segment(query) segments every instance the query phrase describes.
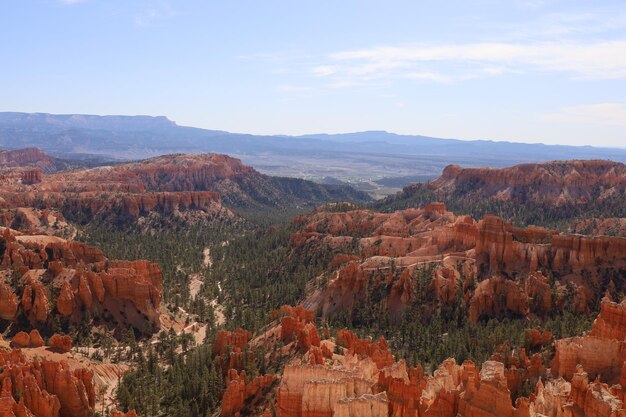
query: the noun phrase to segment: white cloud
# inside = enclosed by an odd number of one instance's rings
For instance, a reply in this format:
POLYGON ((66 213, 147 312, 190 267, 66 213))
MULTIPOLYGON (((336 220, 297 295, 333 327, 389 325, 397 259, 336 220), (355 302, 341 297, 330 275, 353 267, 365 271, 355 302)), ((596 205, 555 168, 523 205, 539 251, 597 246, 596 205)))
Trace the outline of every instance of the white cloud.
POLYGON ((432 81, 442 83, 447 83, 452 81, 450 77, 444 76, 444 75, 432 72, 412 72, 407 74, 406 74, 405 78, 412 80, 420 81, 432 81))
POLYGON ((542 117, 546 120, 555 121, 565 123, 583 124, 603 126, 626 126, 626 105, 619 103, 600 103, 596 104, 582 105, 565 107, 555 113, 546 114, 542 117))
POLYGON ((135 15, 134 20, 136 26, 143 27, 155 26, 168 19, 179 15, 179 13, 175 11, 168 1, 158 1, 153 4, 153 6, 135 15))
POLYGON ((568 74, 571 78, 604 79, 618 79, 626 77, 626 40, 616 40, 587 43, 574 42, 504 43, 483 43, 401 46, 388 46, 338 52, 330 54, 327 61, 315 67, 313 71, 316 75, 340 79, 344 82, 380 79, 414 79, 446 82, 471 78, 498 75, 511 72, 519 73, 535 71, 558 72, 568 74))
POLYGON ((335 72, 334 68, 331 66, 325 65, 315 67, 313 71, 316 76, 321 77, 328 76, 334 74, 335 72))

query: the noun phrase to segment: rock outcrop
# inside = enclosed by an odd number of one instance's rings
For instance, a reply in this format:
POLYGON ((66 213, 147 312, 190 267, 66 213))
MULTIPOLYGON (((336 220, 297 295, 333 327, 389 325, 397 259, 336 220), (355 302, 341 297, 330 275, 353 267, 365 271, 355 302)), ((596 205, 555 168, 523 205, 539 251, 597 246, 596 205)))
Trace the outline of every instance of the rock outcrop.
MULTIPOLYGON (((322 347, 337 345, 332 356, 307 363, 310 352, 297 359, 298 353, 285 368, 276 394, 275 405, 276 415, 282 417, 321 416, 325 417, 342 416, 449 417, 626 417, 624 384, 626 384, 626 359, 621 356, 626 349, 608 350, 602 345, 587 346, 587 341, 602 340, 608 343, 626 343, 613 338, 615 327, 606 323, 620 323, 619 318, 626 303, 618 304, 606 301, 590 335, 580 337, 575 340, 564 339, 578 350, 572 362, 570 352, 563 351, 562 340, 556 342, 557 356, 553 364, 554 377, 543 367, 542 352, 527 356, 525 348, 513 348, 507 343, 497 347, 497 351, 479 368, 469 360, 460 365, 453 359, 447 359, 428 377, 421 367, 409 368, 404 361, 395 362, 391 354, 380 354, 386 344, 357 338, 351 331, 339 330, 336 340, 324 339, 319 342, 322 347), (569 364, 582 361, 598 369, 591 372, 577 363, 571 371, 566 370, 569 364), (519 389, 523 385, 536 387, 529 397, 520 396, 519 389)), ((552 341, 552 333, 530 328, 526 333, 526 345, 530 348, 540 347, 552 341)), ((295 340, 288 344, 282 352, 293 352, 289 347, 296 344, 295 340)), ((251 343, 267 342, 265 336, 251 343)), ((271 332, 279 333, 278 327, 271 332)))
POLYGON ((462 168, 453 164, 445 168, 440 178, 429 183, 428 187, 440 194, 454 195, 458 198, 480 200, 492 199, 511 202, 515 204, 539 203, 554 206, 585 203, 607 198, 617 193, 625 194, 626 188, 626 164, 604 160, 576 160, 574 161, 556 161, 541 163, 526 163, 507 168, 462 168))
POLYGON ((6 416, 75 417, 91 417, 94 411, 95 397, 95 392, 92 381, 93 377, 92 372, 82 367, 71 372, 67 363, 44 360, 27 361, 21 352, 16 350, 8 352, 0 352, 0 365, 2 369, 0 376, 2 391, 0 398, 0 409, 6 416))
POLYGON ((349 354, 361 357, 370 358, 376 365, 380 369, 390 366, 394 363, 393 355, 389 349, 385 338, 380 338, 377 343, 370 340, 359 339, 353 332, 343 330, 339 330, 337 336, 337 343, 341 346, 347 349, 349 354))
POLYGON ((389 213, 378 213, 370 210, 326 211, 322 208, 309 215, 295 218, 296 230, 290 238, 295 251, 307 246, 311 251, 318 245, 332 248, 339 253, 331 264, 336 269, 328 275, 328 284, 303 303, 313 310, 319 309, 324 316, 334 315, 343 310, 351 312, 362 307, 369 294, 387 287, 384 305, 396 321, 400 318, 414 299, 416 278, 425 268, 434 268, 431 277, 420 293, 426 302, 452 305, 462 296, 468 304, 472 321, 497 317, 544 317, 567 310, 577 313, 585 313, 599 300, 598 287, 603 291, 609 281, 614 294, 626 290, 626 281, 618 278, 626 268, 626 239, 620 237, 565 235, 555 231, 532 226, 525 228, 514 227, 496 216, 488 215, 477 222, 467 216, 455 216, 438 203, 422 209, 410 209, 389 213))
MULTIPOLYGON (((304 365, 300 366, 289 366, 285 368, 277 396, 277 417, 293 417, 297 416, 308 417, 318 416, 323 417, 332 417, 339 402, 353 401, 367 394, 372 394, 372 381, 367 379, 368 373, 366 369, 352 368, 331 369, 318 365, 304 365)), ((376 402, 381 398, 369 396, 370 401, 376 402)), ((384 414, 376 414, 376 417, 386 416, 387 407, 384 407, 384 414)), ((338 408, 344 408, 344 404, 338 408)))
POLYGON ((0 168, 29 167, 35 167, 49 171, 53 169, 55 160, 38 148, 31 147, 21 149, 0 151, 0 168))
POLYGON ((269 375, 259 376, 253 379, 249 382, 246 382, 246 374, 243 370, 240 374, 235 370, 230 370, 228 374, 226 389, 222 398, 221 412, 220 416, 225 417, 234 417, 242 415, 251 415, 247 410, 252 409, 255 401, 263 398, 271 388, 277 379, 275 375, 269 375))
POLYGON ((0 318, 4 320, 11 320, 15 319, 18 309, 18 300, 13 290, 9 285, 4 282, 0 282, 0 318))
POLYGON ((71 351, 73 345, 71 337, 67 335, 60 335, 56 333, 50 337, 49 343, 50 347, 61 352, 65 353, 71 351))
POLYGON ((108 324, 120 326, 132 326, 143 332, 150 332, 159 326, 159 311, 162 289, 162 277, 160 267, 147 261, 119 261, 107 259, 99 249, 81 243, 47 235, 24 235, 5 229, 0 242, 3 248, 0 254, 0 270, 19 277, 23 290, 19 304, 12 287, 4 282, 0 282, 0 314, 6 320, 15 320, 19 308, 33 325, 46 325, 54 314, 71 323, 81 322, 87 310, 94 317, 107 318, 108 324), (52 300, 54 292, 58 292, 56 299, 52 300), (53 312, 52 305, 56 306, 53 312))
POLYGON ((37 329, 33 329, 28 333, 21 331, 16 334, 11 341, 11 346, 18 348, 28 348, 26 347, 34 348, 44 346, 44 341, 37 329))
POLYGON ((295 307, 283 306, 279 312, 283 316, 280 322, 280 338, 285 343, 289 343, 295 341, 295 348, 303 353, 308 351, 313 347, 320 348, 320 338, 316 326, 312 323, 314 312, 301 307, 295 307))
MULTIPOLYGON (((79 221, 89 219, 109 219, 119 222, 131 221, 154 212, 163 213, 169 217, 194 218, 231 218, 234 214, 222 207, 220 193, 226 190, 221 184, 239 176, 258 175, 253 169, 242 164, 239 160, 222 155, 180 155, 160 157, 140 162, 92 169, 86 169, 43 175, 40 169, 19 168, 19 176, 7 174, 0 182, 0 209, 15 209, 21 207, 42 207, 61 210, 79 221)), ((31 151, 24 153, 24 157, 13 163, 28 166, 27 161, 37 160, 37 155, 30 157, 31 151)), ((2 154, 0 154, 0 165, 2 165, 2 154)))
POLYGON ((569 380, 577 373, 577 368, 580 364, 593 379, 600 375, 602 380, 611 383, 618 383, 621 370, 626 358, 626 343, 623 323, 626 316, 626 300, 619 304, 605 299, 602 303, 600 313, 594 322, 590 334, 586 336, 579 336, 556 341, 556 352, 552 364, 552 372, 555 376, 564 377, 569 380))

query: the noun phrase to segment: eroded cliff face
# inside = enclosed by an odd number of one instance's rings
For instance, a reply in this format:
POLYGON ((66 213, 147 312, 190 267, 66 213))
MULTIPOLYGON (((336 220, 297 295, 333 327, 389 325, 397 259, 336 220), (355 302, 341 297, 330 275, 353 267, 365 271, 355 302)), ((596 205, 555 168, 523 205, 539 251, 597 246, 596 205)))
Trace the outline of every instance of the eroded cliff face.
POLYGON ((234 417, 242 415, 246 415, 246 411, 250 403, 257 401, 262 401, 264 396, 268 393, 277 379, 275 375, 269 375, 259 376, 247 382, 245 370, 240 373, 233 369, 229 371, 227 380, 226 389, 222 398, 221 412, 220 416, 225 417, 234 417))
POLYGON ((620 383, 619 376, 626 358, 626 334, 623 323, 626 318, 626 299, 619 304, 606 299, 602 302, 600 314, 594 322, 591 331, 588 335, 556 340, 556 353, 552 365, 552 371, 555 376, 561 376, 570 380, 577 371, 577 366, 581 365, 592 378, 600 376, 602 380, 611 383, 620 383))
POLYGON ((541 163, 527 163, 508 168, 463 168, 453 165, 446 167, 441 177, 429 184, 430 188, 438 192, 461 197, 467 199, 493 199, 518 203, 538 203, 558 206, 570 203, 576 204, 590 202, 608 197, 615 193, 624 193, 626 189, 626 164, 603 160, 576 160, 574 161, 557 161, 541 163))
POLYGON ((233 213, 222 207, 220 193, 225 191, 235 178, 259 174, 236 159, 223 155, 208 154, 204 155, 174 155, 155 158, 139 162, 91 169, 83 169, 47 175, 25 168, 17 168, 6 172, 0 180, 0 208, 7 210, 28 207, 42 207, 61 210, 67 215, 80 221, 106 218, 121 222, 129 221, 154 213, 166 214, 168 218, 177 217, 192 220, 196 218, 233 218, 233 213))
POLYGON ((21 167, 35 167, 40 169, 44 169, 48 171, 54 166, 54 159, 46 154, 38 148, 31 147, 21 149, 0 151, 0 169, 4 168, 21 167))
POLYGON ((0 287, 0 312, 5 320, 16 320, 20 310, 33 326, 45 326, 54 316, 71 323, 77 323, 84 319, 86 310, 105 324, 123 327, 132 326, 143 332, 151 332, 159 326, 159 311, 162 289, 162 277, 160 267, 147 261, 120 261, 107 259, 99 249, 76 242, 56 237, 41 235, 25 235, 6 228, 1 239, 0 270, 4 277, 0 287), (16 289, 20 287, 24 288, 19 298, 16 289))
POLYGON ((563 235, 558 232, 537 227, 517 228, 490 214, 477 222, 467 216, 455 216, 440 203, 428 205, 423 209, 409 209, 392 213, 379 213, 367 210, 341 212, 318 210, 310 215, 295 219, 296 230, 290 239, 295 251, 304 246, 329 246, 338 252, 331 265, 336 271, 329 274, 327 286, 310 296, 304 304, 313 309, 319 308, 325 317, 343 310, 351 311, 379 287, 387 287, 385 306, 397 320, 414 300, 417 285, 424 296, 420 302, 447 304, 457 302, 461 295, 469 305, 471 320, 508 316, 519 317, 546 316, 566 309, 579 313, 587 312, 609 282, 614 293, 626 289, 626 239, 620 237, 563 235), (427 273, 426 282, 421 277, 427 273))
POLYGON ((95 391, 93 385, 93 374, 89 369, 79 368, 71 371, 67 363, 63 361, 59 362, 44 359, 27 361, 19 349, 7 352, 0 352, 0 365, 2 369, 0 376, 1 385, 0 406, 4 416, 69 417, 89 417, 93 414, 95 402, 95 391))
POLYGON ((20 207, 15 209, 6 209, 0 210, 0 226, 17 230, 25 234, 42 235, 56 236, 69 238, 75 235, 77 231, 75 227, 68 223, 60 212, 55 210, 40 209, 29 207, 20 207))

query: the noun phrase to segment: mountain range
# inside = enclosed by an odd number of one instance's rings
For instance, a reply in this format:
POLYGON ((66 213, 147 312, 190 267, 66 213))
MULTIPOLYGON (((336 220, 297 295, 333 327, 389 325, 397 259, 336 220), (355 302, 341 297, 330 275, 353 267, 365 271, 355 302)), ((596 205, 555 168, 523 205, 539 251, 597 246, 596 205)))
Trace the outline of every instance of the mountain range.
POLYGON ((470 140, 444 139, 415 135, 399 135, 383 131, 374 131, 340 134, 313 134, 300 136, 262 135, 243 134, 181 126, 165 117, 136 116, 57 115, 42 113, 26 113, 0 112, 0 147, 12 149, 35 146, 54 156, 65 159, 116 160, 133 160, 171 153, 223 153, 239 158, 264 174, 297 177, 334 184, 346 182, 374 196, 390 194, 411 183, 435 178, 447 164, 457 164, 469 167, 505 167, 521 163, 571 159, 608 159, 626 163, 626 149, 518 143, 483 140, 470 140))

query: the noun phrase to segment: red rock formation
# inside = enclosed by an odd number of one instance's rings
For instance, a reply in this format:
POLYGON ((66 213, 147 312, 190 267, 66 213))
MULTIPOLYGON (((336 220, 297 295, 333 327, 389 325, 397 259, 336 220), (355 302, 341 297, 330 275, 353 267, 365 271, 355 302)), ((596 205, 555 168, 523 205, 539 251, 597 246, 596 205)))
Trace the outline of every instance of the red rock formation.
POLYGON ((504 366, 501 362, 488 361, 484 363, 477 381, 472 375, 468 380, 465 392, 460 396, 459 409, 459 414, 467 417, 474 416, 486 417, 490 416, 497 417, 512 417, 515 410, 511 403, 510 393, 507 387, 507 381, 504 374, 504 366))
POLYGON ((50 347, 55 349, 61 352, 68 352, 72 350, 73 345, 71 337, 67 335, 60 335, 56 333, 51 336, 49 341, 50 347))
MULTIPOLYGON (((145 261, 121 261, 109 260, 96 248, 57 237, 40 235, 22 235, 14 236, 10 234, 4 237, 6 249, 0 262, 0 270, 9 270, 21 275, 24 286, 20 304, 23 311, 32 324, 49 322, 51 314, 57 313, 66 320, 75 323, 80 322, 84 316, 84 312, 101 313, 105 310, 113 320, 112 324, 123 326, 130 325, 141 331, 149 332, 160 325, 159 308, 162 290, 162 276, 159 266, 145 261), (50 311, 50 286, 60 288, 55 311, 50 311)), ((17 313, 15 304, 17 300, 11 288, 5 284, 0 284, 0 293, 3 297, 0 302, 0 312, 4 318, 14 320, 17 313)))
POLYGON ((288 316, 281 319, 281 340, 285 343, 295 342, 295 346, 299 351, 304 352, 308 351, 312 346, 319 347, 320 345, 320 338, 318 334, 317 329, 313 323, 306 323, 305 321, 292 317, 288 316))
POLYGON ((606 300, 601 303, 601 311, 594 323, 590 335, 604 339, 611 339, 619 341, 626 341, 626 299, 620 304, 606 300))
POLYGON ((4 320, 11 320, 15 319, 17 313, 18 307, 17 297, 10 286, 3 282, 0 282, 0 318, 4 320))
POLYGON ((21 304, 22 305, 22 309, 27 315, 32 322, 38 322, 42 323, 47 322, 50 309, 46 288, 41 283, 29 281, 24 288, 21 304))
POLYGON ((39 347, 44 346, 44 342, 37 329, 33 329, 28 333, 21 331, 16 334, 11 341, 11 345, 18 348, 35 347, 39 347))
POLYGON ((223 330, 219 331, 212 347, 213 354, 219 358, 222 368, 223 375, 226 376, 230 370, 243 370, 244 364, 247 360, 254 360, 254 353, 250 350, 247 351, 248 358, 245 358, 247 345, 252 338, 252 333, 242 329, 238 329, 233 332, 223 330))
POLYGON ((626 165, 618 162, 599 160, 582 160, 578 161, 556 161, 541 163, 527 163, 508 168, 463 168, 453 165, 446 167, 441 177, 429 183, 428 187, 441 194, 447 195, 460 190, 462 195, 468 199, 481 200, 492 199, 509 201, 515 203, 546 203, 552 205, 578 204, 606 198, 615 193, 623 194, 626 189, 626 165), (594 193, 599 189, 601 191, 599 197, 594 193))
POLYGON ((44 341, 39 332, 37 329, 34 329, 30 331, 29 336, 29 346, 32 347, 40 347, 45 345, 44 341))
MULTIPOLYGON (((360 370, 332 369, 320 366, 302 365, 304 366, 287 366, 284 371, 276 401, 277 417, 332 417, 338 402, 344 399, 354 399, 371 393, 372 382, 363 378, 363 374, 360 370)), ((376 417, 386 416, 387 409, 385 405, 383 414, 375 414, 376 417)))
POLYGON ((389 367, 383 368, 379 373, 377 386, 375 390, 380 393, 385 392, 388 400, 389 415, 403 417, 415 417, 419 416, 420 400, 423 391, 426 387, 427 381, 424 377, 422 366, 407 369, 406 364, 403 360, 389 367))
POLYGON ((25 167, 32 166, 30 167, 48 168, 52 165, 53 159, 38 148, 30 147, 32 148, 25 148, 21 149, 0 151, 0 167, 4 168, 9 167, 25 167))
POLYGON ((58 312, 63 316, 69 316, 73 313, 75 308, 74 301, 74 295, 70 286, 67 282, 64 282, 62 286, 58 297, 56 301, 56 307, 58 312))
POLYGON ((42 182, 43 175, 41 170, 39 169, 32 169, 28 170, 24 170, 22 173, 22 183, 28 185, 30 185, 42 182))
POLYGON ((28 347, 30 343, 30 339, 29 334, 23 331, 19 331, 13 338, 11 342, 11 345, 15 347, 28 347))
POLYGON ((304 307, 298 305, 298 306, 283 305, 279 310, 272 312, 272 318, 275 319, 285 316, 296 318, 307 323, 314 321, 314 311, 305 309, 304 307))
POLYGON ((333 417, 383 417, 387 415, 388 403, 384 395, 363 394, 362 396, 355 398, 343 398, 337 401, 334 407, 333 413, 333 417))
POLYGON ((352 332, 344 330, 339 330, 337 334, 337 343, 347 349, 349 353, 357 355, 371 358, 379 369, 390 366, 394 363, 393 355, 389 349, 387 343, 384 338, 381 337, 377 343, 370 340, 360 339, 352 332))
MULTIPOLYGON (((592 375, 602 375, 602 380, 611 383, 620 382, 626 384, 626 363, 624 341, 613 338, 620 335, 622 309, 626 304, 616 304, 606 300, 590 335, 556 342, 557 354, 553 363, 553 371, 557 376, 564 375, 571 383, 561 378, 541 381, 545 374, 540 353, 528 357, 525 349, 514 349, 507 344, 500 346, 490 360, 484 363, 480 372, 472 362, 466 362, 460 366, 453 360, 446 360, 431 376, 425 377, 421 368, 407 369, 405 362, 394 363, 392 355, 383 368, 376 360, 383 348, 370 341, 359 339, 350 332, 339 330, 336 343, 346 347, 343 354, 334 354, 331 362, 321 359, 321 349, 311 348, 302 361, 310 361, 311 365, 288 365, 285 369, 276 397, 276 409, 278 417, 325 416, 371 416, 420 417, 524 417, 537 416, 556 417, 599 416, 626 417, 624 402, 625 393, 621 385, 610 386, 600 381, 590 382, 589 375, 578 363, 588 364, 593 368, 592 375), (535 393, 528 398, 520 397, 513 401, 520 386, 527 381, 537 384, 535 393), (571 363, 575 368, 568 372, 571 363)), ((552 342, 551 333, 529 328, 526 334, 528 347, 536 347, 552 342)), ((331 342, 325 340, 320 343, 324 346, 331 342)))
POLYGON ((250 415, 243 411, 246 409, 245 404, 253 403, 253 399, 261 399, 269 390, 273 385, 277 378, 273 375, 266 375, 257 377, 246 383, 246 374, 244 370, 240 374, 235 370, 230 370, 228 374, 227 386, 222 398, 221 413, 221 417, 233 417, 241 415, 250 415))
POLYGON ((526 329, 525 334, 525 339, 526 345, 530 348, 534 348, 547 345, 553 340, 553 334, 549 331, 544 331, 537 329, 532 328, 530 329, 526 329))
POLYGON ((212 350, 215 355, 225 355, 229 349, 237 348, 240 349, 244 349, 245 347, 252 338, 252 334, 248 331, 240 328, 233 332, 222 330, 217 333, 215 341, 212 350))
POLYGON ((529 312, 528 299, 526 294, 517 282, 499 277, 487 279, 479 283, 470 301, 469 312, 469 317, 472 322, 477 322, 480 317, 498 317, 502 316, 506 313, 510 313, 525 317, 529 312))
POLYGON ((623 320, 626 315, 626 300, 619 304, 607 300, 603 300, 600 313, 594 323, 588 336, 556 340, 556 352, 552 364, 552 373, 557 376, 563 376, 568 379, 572 378, 576 372, 577 366, 582 365, 587 372, 593 377, 600 375, 604 381, 618 382, 618 376, 626 359, 626 342, 624 338, 623 320))
POLYGON ((462 295, 469 302, 472 320, 510 315, 522 317, 543 317, 566 309, 579 313, 587 312, 599 295, 594 292, 609 277, 619 275, 626 266, 626 240, 621 238, 573 236, 537 227, 517 228, 490 214, 477 223, 467 216, 457 217, 438 204, 424 209, 411 209, 390 213, 377 213, 366 209, 343 212, 318 210, 307 216, 300 216, 295 222, 297 229, 290 239, 295 251, 303 245, 329 246, 344 253, 336 256, 333 265, 337 270, 329 274, 327 286, 306 300, 305 305, 314 310, 319 308, 323 316, 330 316, 345 310, 352 313, 374 288, 384 285, 390 289, 385 304, 394 320, 400 320, 411 301, 416 276, 426 266, 437 266, 423 297, 435 303, 452 304, 462 295), (467 295, 476 279, 480 281, 472 294, 467 295), (360 255, 352 255, 356 246, 360 255), (537 270, 547 271, 545 275, 537 270))
POLYGON ((88 417, 92 415, 95 402, 95 393, 92 383, 93 374, 84 368, 80 368, 71 373, 66 363, 45 360, 28 362, 18 350, 10 352, 0 352, 0 365, 2 369, 0 376, 2 383, 2 393, 0 397, 0 409, 5 415, 49 417, 88 417), (19 397, 19 402, 14 401, 19 397))
POLYGON ((127 221, 152 212, 158 212, 178 216, 183 212, 193 212, 202 219, 215 217, 231 218, 234 214, 221 206, 220 193, 244 193, 232 185, 235 178, 247 178, 260 175, 251 168, 244 165, 238 160, 222 155, 209 154, 205 155, 173 155, 155 158, 135 163, 117 165, 112 167, 73 171, 41 176, 41 171, 22 169, 19 181, 8 178, 0 182, 0 208, 32 207, 43 204, 48 208, 67 209, 74 213, 79 212, 92 218, 113 218, 117 221, 127 221), (23 184, 29 187, 25 190, 19 187, 23 184))

